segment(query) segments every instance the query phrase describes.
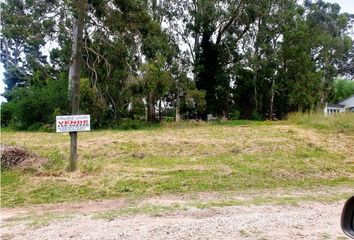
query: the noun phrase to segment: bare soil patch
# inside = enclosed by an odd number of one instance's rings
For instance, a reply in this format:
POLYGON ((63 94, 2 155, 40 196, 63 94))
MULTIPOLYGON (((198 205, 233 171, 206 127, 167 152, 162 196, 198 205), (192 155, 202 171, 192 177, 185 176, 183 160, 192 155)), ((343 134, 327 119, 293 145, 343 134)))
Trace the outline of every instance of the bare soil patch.
POLYGON ((12 221, 18 219, 22 216, 28 216, 32 214, 32 213, 36 213, 36 215, 51 214, 71 213, 76 214, 91 214, 97 212, 104 211, 108 211, 120 209, 127 205, 125 199, 115 199, 113 200, 93 201, 89 201, 78 203, 69 203, 55 204, 35 205, 27 207, 17 208, 4 208, 0 211, 2 212, 1 220, 5 222, 8 221, 12 221))
MULTIPOLYGON (((87 215, 99 212, 112 211, 120 210, 129 207, 156 206, 170 206, 178 204, 182 206, 191 206, 195 204, 205 204, 205 206, 213 206, 210 203, 238 202, 247 205, 251 204, 256 200, 261 198, 270 202, 277 203, 277 199, 283 198, 293 200, 295 200, 287 203, 291 204, 305 200, 311 201, 316 200, 331 201, 332 198, 343 198, 340 196, 350 195, 352 191, 348 186, 340 187, 321 187, 314 190, 313 188, 305 189, 280 189, 268 190, 264 189, 256 190, 245 190, 238 192, 202 192, 190 194, 168 195, 157 196, 141 199, 127 199, 123 198, 97 201, 87 201, 72 203, 44 204, 36 205, 32 205, 24 207, 6 208, 1 208, 1 221, 11 221, 22 216, 28 216, 34 213, 38 215, 47 214, 58 214, 62 213, 83 214, 87 215)), ((286 205, 286 201, 281 203, 286 205)))

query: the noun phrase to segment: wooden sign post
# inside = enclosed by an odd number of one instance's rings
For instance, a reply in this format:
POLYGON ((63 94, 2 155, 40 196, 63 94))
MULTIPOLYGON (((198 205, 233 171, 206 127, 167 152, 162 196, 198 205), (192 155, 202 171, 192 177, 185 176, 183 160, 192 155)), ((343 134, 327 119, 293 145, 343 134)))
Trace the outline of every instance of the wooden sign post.
MULTIPOLYGON (((88 5, 87 0, 77 0, 73 2, 73 7, 75 19, 73 25, 72 51, 71 56, 69 67, 69 74, 68 78, 69 82, 68 93, 69 101, 71 109, 71 114, 75 115, 79 114, 80 92, 80 67, 82 59, 83 37, 83 32, 87 10, 88 5)), ((75 171, 77 167, 77 132, 73 130, 70 134, 71 143, 70 150, 70 170, 75 171)))
POLYGON ((56 132, 59 133, 69 132, 71 141, 70 148, 70 168, 71 172, 76 170, 77 154, 77 133, 81 131, 90 131, 90 115, 69 115, 65 116, 56 116, 56 132))

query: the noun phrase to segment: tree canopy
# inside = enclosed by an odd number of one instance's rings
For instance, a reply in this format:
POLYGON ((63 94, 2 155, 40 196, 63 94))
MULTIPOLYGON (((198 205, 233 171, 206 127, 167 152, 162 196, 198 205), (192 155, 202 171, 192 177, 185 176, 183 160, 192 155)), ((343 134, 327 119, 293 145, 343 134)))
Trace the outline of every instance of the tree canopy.
MULTIPOLYGON (((354 77, 354 46, 350 31, 353 27, 354 15, 349 13, 341 13, 339 5, 320 0, 314 1, 307 0, 302 3, 291 0, 234 1, 226 0, 145 0, 141 1, 129 0, 84 0, 87 6, 83 32, 80 111, 91 115, 94 127, 114 126, 126 118, 155 122, 165 117, 190 119, 206 119, 208 114, 218 117, 230 118, 237 117, 254 119, 283 118, 291 111, 310 111, 322 106, 328 101, 335 101, 347 94, 344 85, 352 85, 334 80, 340 76, 354 77)), ((2 124, 24 129, 52 123, 55 114, 66 114, 70 112, 68 98, 68 76, 71 54, 73 23, 78 14, 72 2, 67 0, 6 0, 1 3, 2 12, 1 59, 5 69, 5 97, 8 101, 2 104, 2 124)))

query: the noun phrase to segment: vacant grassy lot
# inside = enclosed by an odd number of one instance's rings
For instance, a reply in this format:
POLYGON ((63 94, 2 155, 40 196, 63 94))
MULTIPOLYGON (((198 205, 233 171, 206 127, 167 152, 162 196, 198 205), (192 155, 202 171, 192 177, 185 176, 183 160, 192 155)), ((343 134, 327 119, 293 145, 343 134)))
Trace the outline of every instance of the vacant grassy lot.
MULTIPOLYGON (((222 124, 173 124, 154 129, 134 131, 95 131, 79 134, 79 170, 72 174, 65 170, 68 162, 69 134, 17 132, 2 132, 2 143, 23 146, 48 160, 41 168, 29 167, 22 169, 3 171, 1 175, 1 196, 2 206, 8 207, 32 204, 77 201, 92 199, 102 199, 122 197, 135 199, 167 194, 207 192, 240 191, 246 189, 280 188, 284 189, 299 188, 312 188, 327 186, 343 186, 354 187, 354 131, 334 128, 318 128, 293 119, 287 122, 229 122, 222 124)), ((352 121, 354 115, 347 117, 352 121)))

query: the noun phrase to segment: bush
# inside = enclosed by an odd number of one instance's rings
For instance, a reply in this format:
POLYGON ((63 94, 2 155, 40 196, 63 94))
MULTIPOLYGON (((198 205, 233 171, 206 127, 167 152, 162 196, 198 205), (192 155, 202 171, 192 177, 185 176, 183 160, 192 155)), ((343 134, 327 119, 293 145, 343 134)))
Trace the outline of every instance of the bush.
POLYGON ((43 124, 39 129, 39 131, 46 132, 55 132, 55 124, 43 124))
POLYGON ((162 126, 158 123, 146 123, 145 120, 140 120, 134 119, 136 120, 128 119, 122 119, 110 126, 112 129, 123 130, 136 130, 147 129, 156 128, 160 126, 162 126))
POLYGON ((134 120, 128 119, 129 120, 125 120, 120 123, 117 127, 119 129, 123 130, 127 130, 134 129, 135 130, 143 128, 144 123, 143 122, 138 120, 134 120))
POLYGON ((257 120, 258 121, 263 119, 262 115, 256 111, 253 111, 250 117, 250 120, 257 120))
POLYGON ((234 111, 231 111, 229 116, 230 120, 236 120, 240 118, 240 111, 236 110, 232 110, 234 111))
POLYGON ((6 127, 10 125, 13 117, 13 107, 11 102, 3 102, 1 105, 1 127, 6 127))
POLYGON ((5 114, 2 118, 2 125, 21 130, 30 130, 35 131, 40 129, 45 124, 53 124, 55 120, 54 112, 61 108, 66 113, 67 103, 67 81, 50 81, 46 86, 23 88, 18 88, 11 91, 11 101, 2 105, 2 110, 5 114))
POLYGON ((43 124, 38 122, 36 123, 35 123, 27 128, 27 130, 32 131, 37 131, 41 128, 43 124))

